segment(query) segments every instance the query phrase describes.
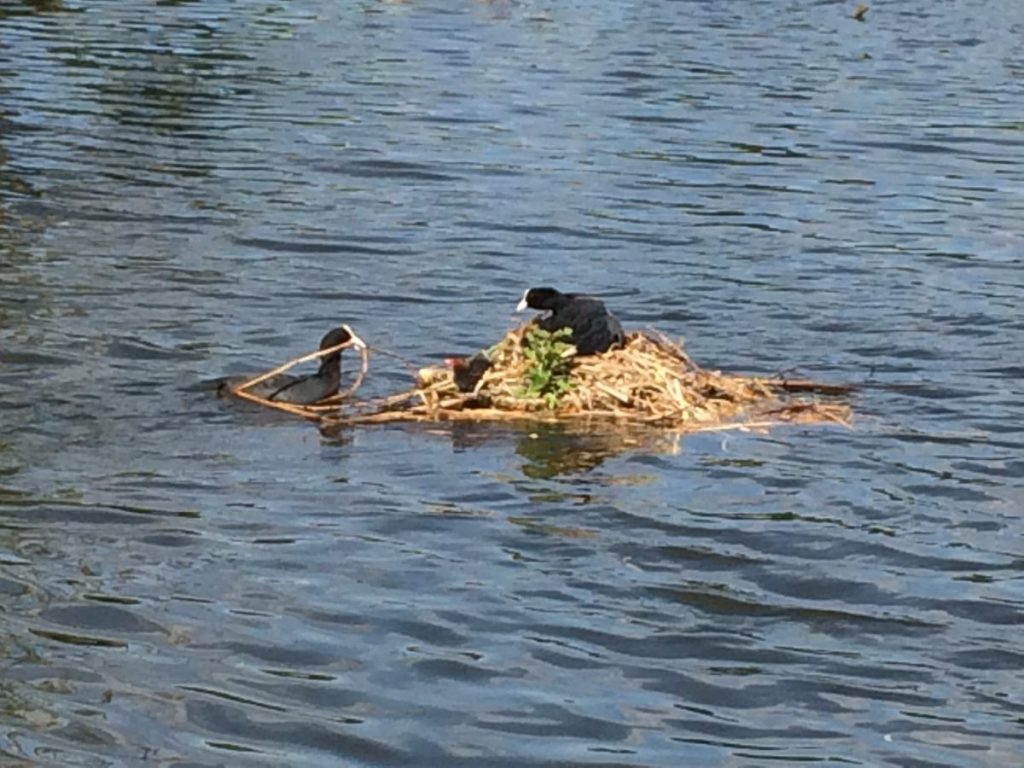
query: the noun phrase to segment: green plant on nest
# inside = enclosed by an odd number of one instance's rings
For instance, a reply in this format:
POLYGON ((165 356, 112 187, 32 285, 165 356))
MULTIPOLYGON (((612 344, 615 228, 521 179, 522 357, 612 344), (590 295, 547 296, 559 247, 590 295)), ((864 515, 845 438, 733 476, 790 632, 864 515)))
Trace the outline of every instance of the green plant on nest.
POLYGON ((523 353, 528 363, 524 376, 524 385, 517 394, 519 398, 543 399, 547 407, 552 409, 556 407, 560 397, 573 388, 570 376, 572 357, 575 353, 575 348, 570 341, 572 333, 571 329, 565 328, 550 332, 537 328, 531 328, 524 337, 523 353))

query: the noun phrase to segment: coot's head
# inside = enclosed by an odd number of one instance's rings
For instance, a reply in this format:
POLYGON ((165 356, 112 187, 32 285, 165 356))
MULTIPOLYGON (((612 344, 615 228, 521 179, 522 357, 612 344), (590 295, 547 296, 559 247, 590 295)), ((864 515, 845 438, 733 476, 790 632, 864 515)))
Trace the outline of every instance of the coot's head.
MULTIPOLYGON (((357 336, 347 324, 343 324, 327 333, 322 339, 320 345, 320 349, 324 350, 339 346, 346 348, 351 346, 361 350, 366 348, 365 342, 357 336)), ((340 355, 340 349, 328 356, 340 355)))
POLYGON ((527 309, 548 310, 555 309, 559 302, 563 298, 563 294, 553 288, 548 287, 528 288, 524 293, 522 298, 517 306, 516 311, 520 312, 527 309))

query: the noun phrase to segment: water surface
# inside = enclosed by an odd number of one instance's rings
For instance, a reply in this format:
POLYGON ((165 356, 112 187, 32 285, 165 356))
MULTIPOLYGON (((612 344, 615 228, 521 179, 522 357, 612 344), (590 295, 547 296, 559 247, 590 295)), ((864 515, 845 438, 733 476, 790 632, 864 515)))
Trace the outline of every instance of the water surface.
MULTIPOLYGON (((2 2, 0 29, 0 763, 47 766, 750 766, 828 763, 873 766, 1008 766, 1021 762, 1024 694, 1021 416, 1022 335, 1024 6, 967 0, 877 6, 858 24, 844 3, 544 2, 2 2), (421 363, 494 341, 529 283, 598 291, 628 325, 683 336, 696 361, 741 371, 788 372, 861 385, 856 429, 804 428, 685 437, 519 429, 391 427, 322 435, 308 424, 225 404, 189 387, 217 374, 263 368, 311 348, 329 327, 346 320, 374 344, 421 363)), ((370 391, 405 383, 403 366, 377 356, 370 391)))

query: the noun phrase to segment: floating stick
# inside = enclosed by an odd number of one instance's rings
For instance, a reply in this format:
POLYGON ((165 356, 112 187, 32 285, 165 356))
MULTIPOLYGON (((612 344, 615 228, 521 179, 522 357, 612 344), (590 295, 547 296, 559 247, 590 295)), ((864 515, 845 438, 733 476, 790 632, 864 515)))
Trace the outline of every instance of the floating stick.
POLYGON ((368 349, 365 343, 353 333, 348 341, 325 349, 303 355, 264 373, 258 375, 230 389, 231 394, 241 399, 312 420, 319 420, 324 412, 336 410, 338 403, 352 396, 361 385, 369 370, 368 349), (247 390, 254 386, 286 371, 299 364, 324 357, 341 351, 354 345, 360 350, 361 364, 360 371, 353 383, 347 390, 338 393, 315 404, 305 405, 274 401, 254 394, 247 390))

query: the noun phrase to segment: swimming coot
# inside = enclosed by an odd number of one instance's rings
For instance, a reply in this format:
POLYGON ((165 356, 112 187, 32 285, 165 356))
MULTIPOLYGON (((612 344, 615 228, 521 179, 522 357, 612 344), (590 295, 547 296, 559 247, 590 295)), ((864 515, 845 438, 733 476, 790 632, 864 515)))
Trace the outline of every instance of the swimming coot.
POLYGON ((625 334, 619 320, 607 310, 603 302, 593 297, 580 294, 564 294, 552 288, 528 288, 517 307, 517 311, 523 311, 528 308, 550 311, 550 315, 541 318, 537 324, 542 329, 550 333, 566 327, 572 331, 571 342, 576 346, 578 355, 596 354, 624 344, 625 334))
POLYGON ((460 392, 472 392, 483 375, 492 365, 491 361, 486 352, 481 351, 470 357, 462 358, 446 358, 445 362, 452 369, 453 379, 460 392))
MULTIPOLYGON (((303 405, 309 405, 331 397, 339 391, 341 375, 341 348, 321 358, 318 372, 304 376, 294 376, 282 373, 248 387, 245 391, 271 401, 303 405)), ((345 324, 328 332, 322 339, 319 349, 324 350, 339 346, 347 347, 352 346, 362 350, 366 344, 345 324)), ((218 390, 220 394, 229 394, 232 389, 248 379, 231 378, 221 381, 218 390)))

